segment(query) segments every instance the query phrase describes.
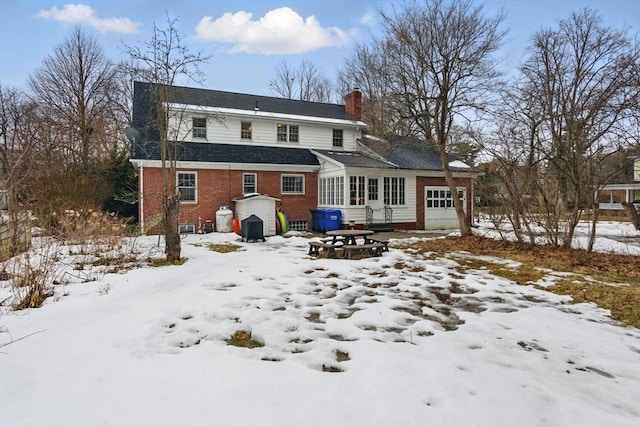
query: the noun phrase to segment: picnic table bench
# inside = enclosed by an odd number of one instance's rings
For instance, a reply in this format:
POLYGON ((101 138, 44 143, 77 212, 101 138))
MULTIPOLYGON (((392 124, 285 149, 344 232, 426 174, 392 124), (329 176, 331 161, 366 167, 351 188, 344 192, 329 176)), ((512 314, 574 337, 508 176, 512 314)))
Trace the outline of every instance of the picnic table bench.
POLYGON ((382 249, 380 250, 383 252, 388 252, 389 250, 388 246, 389 242, 385 240, 374 239, 370 239, 368 240, 372 243, 378 243, 383 245, 382 249))
POLYGON ((381 256, 383 249, 386 246, 382 243, 376 242, 369 243, 354 245, 342 245, 343 253, 343 257, 346 259, 351 259, 354 252, 367 251, 370 255, 377 256, 381 256))
POLYGON ((326 252, 327 258, 335 258, 336 254, 335 249, 341 246, 321 241, 310 241, 309 244, 309 250, 308 255, 320 255, 320 251, 321 249, 326 252))

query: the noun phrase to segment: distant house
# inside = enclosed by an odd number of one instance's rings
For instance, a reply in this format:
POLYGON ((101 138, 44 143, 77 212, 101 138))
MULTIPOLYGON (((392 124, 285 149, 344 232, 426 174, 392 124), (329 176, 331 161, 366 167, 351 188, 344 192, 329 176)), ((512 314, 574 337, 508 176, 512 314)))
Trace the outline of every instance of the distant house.
POLYGON ((623 183, 617 183, 607 184, 597 191, 596 197, 598 201, 599 210, 623 210, 622 202, 634 202, 640 200, 640 158, 636 158, 634 161, 633 172, 633 182, 623 183))
MULTIPOLYGON (((441 229, 458 227, 455 211, 438 156, 422 142, 412 139, 385 141, 365 134, 366 124, 361 119, 361 93, 355 90, 346 96, 344 105, 302 101, 263 96, 175 86, 170 88, 169 107, 176 110, 175 119, 188 124, 179 134, 181 145, 178 167, 177 185, 181 194, 180 221, 182 231, 197 231, 200 224, 213 219, 220 206, 227 205, 233 209, 232 200, 247 194, 261 193, 278 199, 278 206, 287 216, 291 229, 312 229, 312 211, 319 209, 340 209, 342 226, 394 229, 441 229)), ((142 225, 158 217, 162 211, 161 198, 162 181, 158 129, 150 126, 154 112, 150 94, 151 84, 136 82, 134 86, 133 125, 140 133, 133 142, 131 161, 137 170, 139 182, 139 219, 142 225)), ((473 182, 476 172, 463 163, 452 159, 450 164, 468 216, 472 218, 473 182)), ((181 124, 171 123, 175 130, 181 124)))

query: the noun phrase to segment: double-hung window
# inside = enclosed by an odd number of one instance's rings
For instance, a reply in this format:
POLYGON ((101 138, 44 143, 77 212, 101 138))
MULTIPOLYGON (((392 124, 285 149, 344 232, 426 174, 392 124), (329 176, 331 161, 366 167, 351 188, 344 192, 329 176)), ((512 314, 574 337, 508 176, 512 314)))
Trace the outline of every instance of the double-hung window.
POLYGON ((281 194, 304 194, 304 175, 287 175, 283 174, 281 177, 281 194))
POLYGON ((247 121, 242 121, 241 124, 241 139, 244 140, 251 140, 252 138, 252 123, 247 121))
POLYGON ((255 173, 244 173, 243 176, 243 194, 257 193, 257 177, 255 173))
POLYGON ((180 196, 180 202, 185 202, 192 203, 196 202, 196 193, 197 177, 195 172, 177 172, 177 186, 180 196))
POLYGON ((205 139, 206 137, 206 129, 207 131, 206 122, 206 118, 193 118, 192 121, 192 134, 193 138, 201 138, 205 139))
POLYGON ((341 129, 333 129, 333 147, 343 147, 343 130, 341 129))
POLYGON ((277 123, 277 142, 290 142, 295 143, 299 142, 299 127, 296 125, 289 125, 281 123, 277 123))

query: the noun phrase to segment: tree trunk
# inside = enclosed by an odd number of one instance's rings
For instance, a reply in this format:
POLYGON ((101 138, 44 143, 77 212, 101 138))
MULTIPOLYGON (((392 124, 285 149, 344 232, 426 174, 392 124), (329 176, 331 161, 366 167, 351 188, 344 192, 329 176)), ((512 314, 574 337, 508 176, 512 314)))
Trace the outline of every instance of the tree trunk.
POLYGON ((599 210, 597 200, 592 203, 592 218, 587 246, 587 252, 592 252, 594 246, 596 234, 596 230, 597 224, 599 217, 599 210))
POLYGON ((181 254, 181 243, 179 231, 178 217, 179 215, 179 202, 178 197, 174 194, 165 195, 164 212, 164 223, 165 245, 165 253, 167 261, 172 262, 180 260, 181 254))
POLYGON ((631 203, 625 201, 621 203, 624 209, 626 214, 629 218, 634 226, 636 230, 640 230, 640 215, 634 205, 631 203))
MULTIPOLYGON (((465 237, 472 236, 472 232, 469 219, 465 212, 460 198, 459 198, 456 184, 448 162, 448 155, 445 147, 439 144, 438 148, 446 180, 448 184, 455 208, 459 224, 461 237, 465 237)), ((472 197, 471 193, 468 197, 472 197)))

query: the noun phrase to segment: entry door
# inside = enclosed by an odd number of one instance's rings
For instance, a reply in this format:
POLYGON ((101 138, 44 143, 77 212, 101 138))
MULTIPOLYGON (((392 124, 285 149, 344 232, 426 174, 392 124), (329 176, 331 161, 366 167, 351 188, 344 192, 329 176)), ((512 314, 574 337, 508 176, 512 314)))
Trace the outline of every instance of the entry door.
MULTIPOLYGON (((374 211, 382 209, 384 205, 381 190, 382 180, 376 177, 369 177, 367 180, 367 205, 371 207, 374 211)), ((377 216, 374 212, 374 216, 379 217, 381 212, 377 212, 377 216)), ((384 217, 384 214, 381 215, 384 217)))
MULTIPOLYGON (((425 187, 425 217, 425 230, 455 229, 459 228, 459 224, 449 187, 445 186, 433 186, 431 187, 425 187)), ((466 188, 460 187, 458 193, 466 212, 466 188)))

